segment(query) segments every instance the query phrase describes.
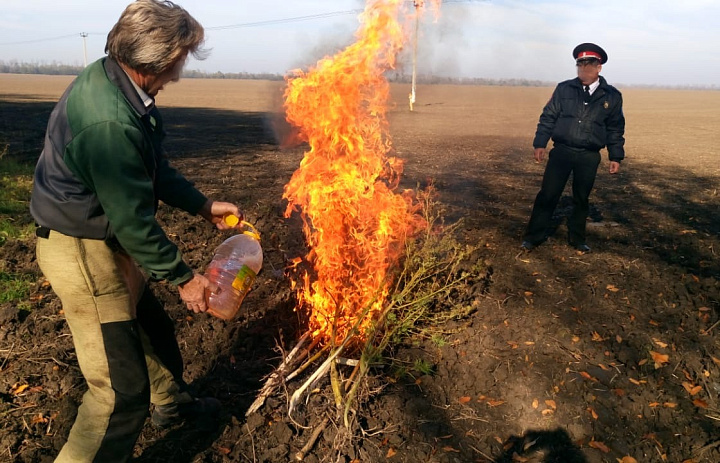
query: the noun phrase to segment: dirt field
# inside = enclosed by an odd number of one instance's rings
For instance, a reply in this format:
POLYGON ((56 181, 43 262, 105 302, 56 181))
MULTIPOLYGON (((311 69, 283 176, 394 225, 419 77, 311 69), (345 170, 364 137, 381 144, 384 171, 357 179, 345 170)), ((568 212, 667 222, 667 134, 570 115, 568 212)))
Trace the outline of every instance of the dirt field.
MULTIPOLYGON (((358 411, 358 426, 352 439, 328 425, 304 462, 617 462, 630 455, 640 462, 716 462, 720 460, 720 277, 720 92, 623 89, 627 127, 627 157, 618 176, 610 176, 605 154, 592 197, 588 241, 594 252, 581 256, 567 246, 564 219, 572 208, 569 196, 563 197, 556 213, 557 231, 547 243, 531 253, 520 253, 521 236, 544 169, 532 160, 531 143, 538 117, 553 88, 419 86, 415 111, 407 110, 407 86, 395 86, 390 121, 396 155, 406 160, 403 187, 435 183, 449 223, 463 217, 458 240, 483 246, 479 257, 487 267, 486 290, 472 301, 477 311, 444 327, 443 343, 419 339, 394 353, 399 362, 420 359, 432 365, 432 374, 397 376, 379 369, 366 387, 380 391, 358 411)), ((153 284, 177 324, 178 337, 187 362, 186 378, 200 393, 218 396, 226 409, 218 426, 187 425, 159 432, 147 424, 136 447, 137 462, 291 462, 317 425, 334 407, 324 384, 293 422, 288 419, 285 390, 247 418, 244 414, 266 377, 279 362, 278 343, 290 349, 303 329, 293 311, 294 297, 282 270, 290 259, 303 253, 303 238, 298 222, 284 219, 283 188, 302 158, 302 148, 281 149, 272 128, 282 126, 277 104, 283 83, 187 80, 169 87, 158 99, 169 133, 167 146, 176 166, 210 196, 239 203, 264 235, 265 266, 237 321, 224 322, 205 315, 190 316, 173 289, 162 283, 153 284)), ((59 302, 41 277, 30 298, 34 310, 29 314, 7 303, 0 306, 0 461, 50 462, 65 440, 85 388, 59 302)), ((7 136, 11 155, 31 159, 39 154, 47 117, 70 78, 0 75, 0 136, 7 136)), ((158 216, 194 268, 203 270, 224 237, 196 218, 162 207, 158 216)), ((10 241, 0 248, 0 264, 4 270, 40 276, 34 258, 34 241, 10 241)), ((300 383, 287 383, 289 393, 300 383)))

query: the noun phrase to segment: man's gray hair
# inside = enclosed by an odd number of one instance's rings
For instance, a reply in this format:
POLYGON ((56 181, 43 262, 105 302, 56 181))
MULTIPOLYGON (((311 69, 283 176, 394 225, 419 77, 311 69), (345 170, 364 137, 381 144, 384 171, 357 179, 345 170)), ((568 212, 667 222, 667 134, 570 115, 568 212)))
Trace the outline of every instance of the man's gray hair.
POLYGON ((137 0, 126 8, 108 35, 105 50, 111 58, 137 71, 158 75, 172 67, 177 59, 190 52, 196 59, 205 59, 209 52, 202 48, 204 41, 204 28, 186 10, 170 1, 164 0, 137 0))

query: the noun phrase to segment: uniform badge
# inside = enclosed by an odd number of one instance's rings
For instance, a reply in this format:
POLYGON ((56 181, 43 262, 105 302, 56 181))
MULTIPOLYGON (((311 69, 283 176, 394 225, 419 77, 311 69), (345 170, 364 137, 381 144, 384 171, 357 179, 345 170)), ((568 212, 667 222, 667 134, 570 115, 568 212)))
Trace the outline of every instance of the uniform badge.
POLYGON ((609 107, 609 102, 607 101, 605 101, 603 105, 604 109, 608 109, 609 107))

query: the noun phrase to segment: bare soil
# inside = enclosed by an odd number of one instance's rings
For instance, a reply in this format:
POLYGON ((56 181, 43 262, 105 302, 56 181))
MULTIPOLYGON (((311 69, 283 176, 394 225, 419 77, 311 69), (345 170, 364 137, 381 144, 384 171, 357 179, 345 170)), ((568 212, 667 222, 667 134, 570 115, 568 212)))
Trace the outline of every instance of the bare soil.
MULTIPOLYGON (((594 252, 582 255, 567 246, 564 221, 572 205, 565 195, 556 212, 557 230, 548 242, 531 253, 519 252, 520 238, 544 170, 532 160, 531 143, 537 118, 552 88, 420 86, 414 112, 408 111, 405 86, 394 86, 390 121, 396 156, 406 160, 403 188, 436 184, 447 222, 464 219, 457 240, 482 246, 477 257, 487 270, 481 294, 468 290, 475 312, 441 327, 442 339, 414 339, 392 352, 395 361, 412 366, 419 359, 432 366, 431 371, 376 369, 364 388, 375 393, 357 409, 357 426, 348 434, 337 421, 327 384, 323 384, 290 420, 287 415, 287 397, 302 381, 290 381, 256 413, 244 416, 266 377, 280 362, 279 346, 289 351, 304 331, 284 269, 290 260, 306 252, 298 220, 284 218, 283 188, 303 157, 302 147, 281 148, 282 118, 277 106, 282 83, 186 80, 172 86, 158 99, 169 131, 167 147, 175 165, 210 196, 239 203, 263 234, 264 267, 238 318, 230 322, 187 312, 174 289, 161 282, 152 283, 174 321, 186 364, 186 379, 200 394, 217 396, 225 407, 219 423, 188 423, 162 432, 147 424, 135 449, 137 462, 291 462, 325 416, 332 420, 303 461, 310 462, 618 462, 628 455, 641 462, 720 462, 720 259, 720 158, 720 92, 623 89, 627 122, 627 159, 620 174, 610 177, 605 155, 592 197, 588 241, 594 252)), ((30 313, 8 302, 0 305, 0 460, 25 463, 51 461, 65 441, 85 388, 59 302, 36 267, 33 238, 9 241, 0 248, 0 269, 38 278, 29 299, 30 313)), ((0 136, 7 137, 10 155, 32 161, 39 153, 48 115, 69 78, 25 79, 0 74, 0 136)), ((194 268, 202 271, 226 236, 196 218, 163 206, 158 218, 194 268)), ((28 215, 15 218, 20 223, 32 222, 28 215)))

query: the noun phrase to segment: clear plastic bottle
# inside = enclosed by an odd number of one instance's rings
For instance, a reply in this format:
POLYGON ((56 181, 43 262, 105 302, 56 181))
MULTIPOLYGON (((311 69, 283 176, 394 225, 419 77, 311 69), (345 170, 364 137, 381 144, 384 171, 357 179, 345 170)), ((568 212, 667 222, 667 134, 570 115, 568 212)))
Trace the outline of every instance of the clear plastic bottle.
POLYGON ((213 259, 206 270, 205 276, 220 289, 214 292, 206 290, 206 299, 209 313, 224 320, 230 320, 235 317, 245 296, 248 292, 262 266, 263 254, 257 233, 246 232, 232 236, 224 241, 217 249, 213 259))

